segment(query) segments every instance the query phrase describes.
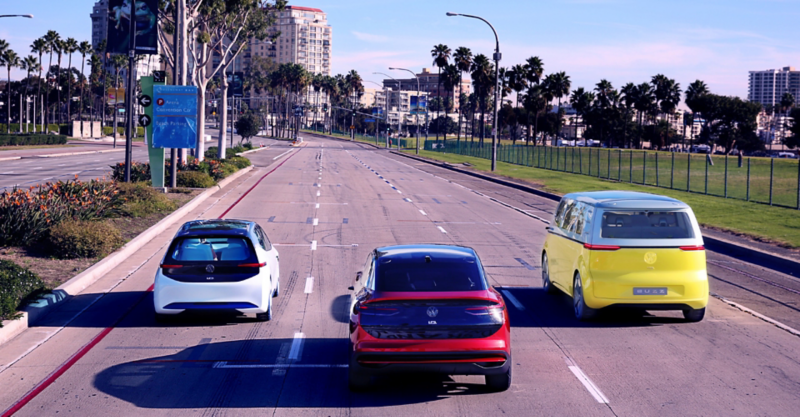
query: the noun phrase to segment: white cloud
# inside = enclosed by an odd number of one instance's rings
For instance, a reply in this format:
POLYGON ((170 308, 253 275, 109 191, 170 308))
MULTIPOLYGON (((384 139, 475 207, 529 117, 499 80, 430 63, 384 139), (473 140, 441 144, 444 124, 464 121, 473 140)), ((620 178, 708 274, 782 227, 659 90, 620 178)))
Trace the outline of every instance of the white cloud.
POLYGON ((358 39, 367 42, 373 42, 377 43, 381 42, 385 42, 389 40, 389 38, 385 36, 366 33, 355 31, 350 32, 358 39))

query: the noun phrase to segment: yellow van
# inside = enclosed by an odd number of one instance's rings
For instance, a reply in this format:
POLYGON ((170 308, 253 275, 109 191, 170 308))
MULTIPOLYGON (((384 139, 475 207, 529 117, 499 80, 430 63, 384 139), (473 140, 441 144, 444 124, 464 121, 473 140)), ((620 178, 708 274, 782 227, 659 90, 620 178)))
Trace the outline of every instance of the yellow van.
POLYGON ((551 293, 558 289, 573 297, 574 313, 579 320, 593 319, 599 309, 611 306, 624 306, 654 310, 681 310, 687 321, 696 322, 703 319, 708 302, 709 290, 707 276, 704 243, 697 221, 690 207, 682 202, 668 197, 645 193, 618 191, 603 191, 566 194, 562 199, 555 214, 553 225, 549 227, 542 254, 542 274, 543 288, 551 293))

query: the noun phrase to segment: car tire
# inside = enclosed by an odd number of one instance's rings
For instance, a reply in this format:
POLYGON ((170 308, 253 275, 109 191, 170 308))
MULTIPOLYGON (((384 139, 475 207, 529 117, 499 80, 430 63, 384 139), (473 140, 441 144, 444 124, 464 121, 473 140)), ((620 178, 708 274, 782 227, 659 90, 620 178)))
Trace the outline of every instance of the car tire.
POLYGON ((512 369, 511 360, 509 357, 509 367, 507 372, 501 374, 489 375, 485 375, 486 386, 490 391, 495 392, 500 392, 508 390, 511 386, 512 380, 512 369))
POLYGON ((548 259, 547 254, 543 254, 542 259, 542 267, 541 265, 542 273, 542 283, 543 289, 546 293, 550 294, 554 294, 556 292, 556 288, 552 283, 549 277, 549 263, 548 259))
POLYGON ((707 308, 702 308, 700 309, 689 309, 683 310, 683 315, 686 321, 691 322, 699 322, 703 320, 707 308))
POLYGON ((278 297, 280 293, 280 281, 278 278, 276 285, 276 287, 272 295, 273 298, 278 297))
POLYGON ((573 282, 573 306, 575 315, 578 320, 583 321, 591 320, 596 316, 597 310, 591 308, 586 305, 584 298, 582 283, 580 273, 576 273, 573 282))
POLYGON ((259 321, 263 321, 264 322, 272 320, 273 316, 272 307, 272 298, 269 298, 267 311, 264 313, 257 313, 255 318, 259 321))

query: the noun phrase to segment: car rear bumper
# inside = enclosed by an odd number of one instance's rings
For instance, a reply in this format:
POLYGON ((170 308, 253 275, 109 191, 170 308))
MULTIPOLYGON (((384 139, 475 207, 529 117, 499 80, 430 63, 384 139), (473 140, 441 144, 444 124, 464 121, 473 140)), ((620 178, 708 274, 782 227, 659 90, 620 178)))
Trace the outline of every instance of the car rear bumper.
POLYGON ((506 351, 483 351, 481 352, 438 352, 434 353, 406 352, 394 352, 374 353, 354 352, 351 358, 349 366, 357 370, 374 374, 419 373, 434 373, 452 375, 492 375, 506 373, 511 365, 511 357, 506 351))
POLYGON ((640 307, 655 310, 680 310, 688 308, 697 309, 704 308, 708 305, 709 291, 708 282, 705 271, 685 273, 667 277, 662 276, 656 279, 641 279, 621 277, 613 279, 586 279, 584 283, 584 299, 588 307, 597 309, 612 306, 621 306, 640 307), (667 289, 667 295, 634 295, 634 288, 655 289, 667 289))
POLYGON ((188 310, 201 310, 206 311, 213 310, 228 311, 235 310, 245 314, 251 314, 266 313, 271 294, 269 280, 260 275, 240 282, 211 283, 181 282, 166 277, 159 271, 156 276, 154 288, 154 307, 157 314, 176 315, 188 310))

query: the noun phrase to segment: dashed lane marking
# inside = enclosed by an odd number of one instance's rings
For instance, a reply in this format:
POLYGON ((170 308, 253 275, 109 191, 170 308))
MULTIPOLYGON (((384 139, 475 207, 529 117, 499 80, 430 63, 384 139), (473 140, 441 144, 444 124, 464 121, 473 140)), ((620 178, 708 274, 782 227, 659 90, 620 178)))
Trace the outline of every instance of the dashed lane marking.
POLYGON ((569 369, 584 386, 595 399, 599 403, 608 404, 608 400, 603 394, 600 390, 582 370, 576 365, 567 366, 569 369))
POLYGON ((315 240, 314 239, 311 243, 311 249, 312 251, 317 250, 317 241, 315 240))
POLYGON ((313 221, 312 226, 318 226, 319 223, 318 218, 314 218, 313 221))
POLYGON ((441 226, 437 226, 437 227, 443 234, 447 234, 446 230, 442 227, 441 226))
POLYGON ((419 211, 422 215, 427 216, 427 213, 424 211, 420 209, 419 211))
POLYGON ((408 198, 404 198, 403 200, 410 203, 412 202, 412 200, 408 198))
POLYGON ((312 293, 313 289, 313 277, 307 277, 305 287, 305 293, 308 294, 312 293))
POLYGON ((296 332, 293 339, 288 358, 291 361, 295 361, 299 360, 302 355, 302 351, 305 338, 304 334, 300 332, 296 332))
POLYGON ((320 204, 318 203, 317 202, 315 208, 318 209, 320 208, 320 204))
POLYGON ((320 191, 317 191, 317 192, 316 196, 319 197, 320 195, 320 191))
POLYGON ((514 296, 510 292, 506 290, 502 290, 503 293, 508 299, 517 309, 522 311, 526 309, 525 308, 523 304, 514 296))

